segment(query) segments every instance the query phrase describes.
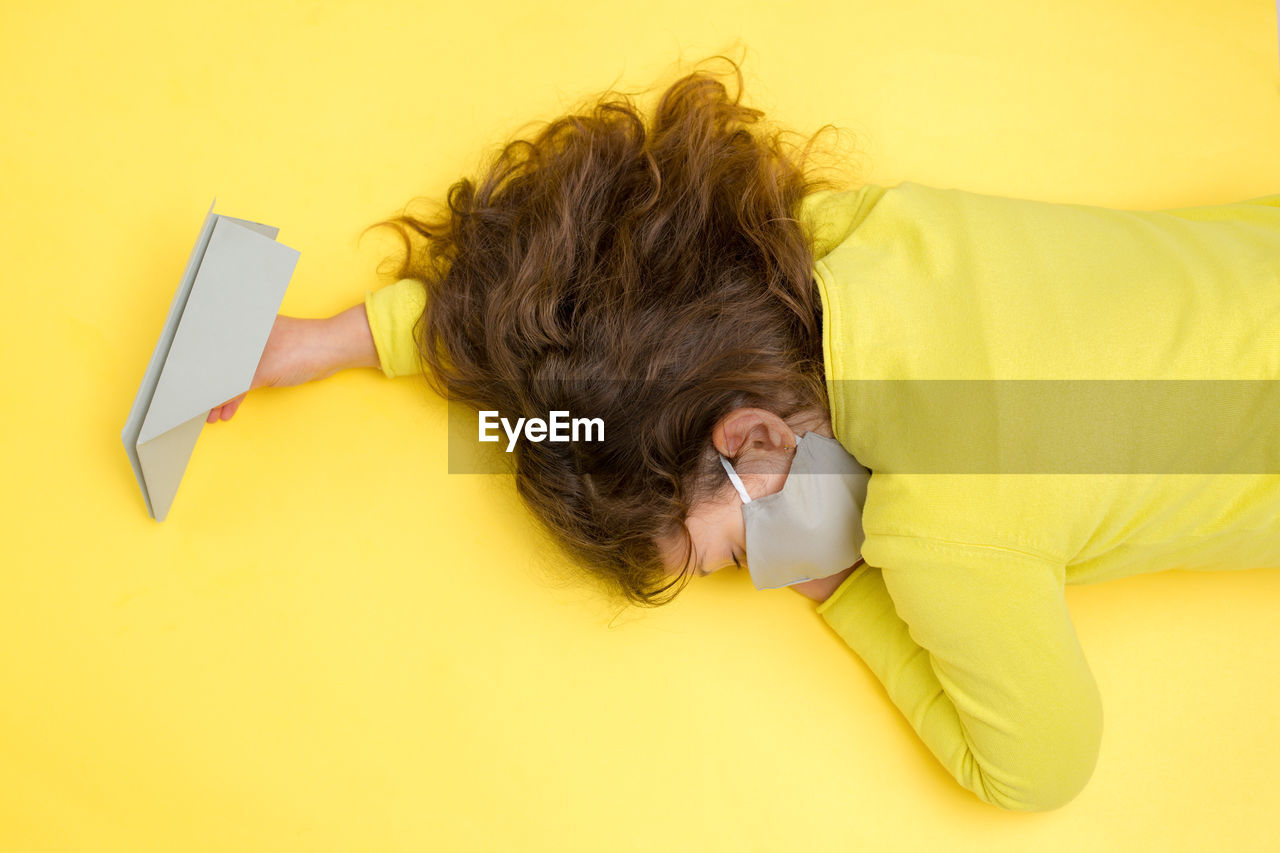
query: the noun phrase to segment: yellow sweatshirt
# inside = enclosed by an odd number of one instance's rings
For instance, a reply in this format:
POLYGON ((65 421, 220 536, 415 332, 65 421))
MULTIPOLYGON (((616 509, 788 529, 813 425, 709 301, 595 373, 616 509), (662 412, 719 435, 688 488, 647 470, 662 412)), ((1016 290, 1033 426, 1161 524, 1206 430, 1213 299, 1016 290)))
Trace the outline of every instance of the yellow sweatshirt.
MULTIPOLYGON (((1280 461, 1264 453, 1254 473, 1125 473, 1124 460, 1168 460, 1150 453, 1134 412, 1104 412, 1105 440, 1079 446, 1119 451, 1094 473, 1041 473, 1047 454, 1020 470, 1017 452, 1031 434, 1054 427, 1041 411, 1018 422, 1028 395, 996 380, 1280 380, 1280 194, 1228 205, 1160 211, 1124 211, 1005 198, 907 183, 818 193, 806 198, 800 218, 815 237, 815 276, 822 298, 825 365, 835 437, 872 472, 864 508, 865 561, 815 610, 875 673, 925 744, 961 785, 999 807, 1028 811, 1058 808, 1080 793, 1095 767, 1102 728, 1101 699, 1066 609, 1062 586, 1160 570, 1280 567, 1280 461), (948 451, 965 450, 976 434, 980 447, 960 474, 916 464, 951 417, 960 428, 948 451), (938 407, 947 394, 912 394, 930 383, 867 380, 983 380, 965 406, 938 407)), ((421 284, 405 280, 365 296, 383 371, 390 377, 418 370, 408 330, 423 306, 421 284)), ((1280 430, 1249 397, 1237 417, 1217 417, 1213 427, 1241 438, 1280 430)), ((1068 401, 1107 383, 1065 383, 1068 401)), ((1091 411, 1072 428, 1090 429, 1091 411)), ((1073 458, 1064 471, 1086 470, 1073 458)))
POLYGON ((421 372, 416 344, 413 335, 413 327, 425 308, 425 289, 421 283, 412 279, 402 279, 394 284, 366 292, 365 299, 366 314, 379 360, 381 369, 388 378, 410 375, 421 372))

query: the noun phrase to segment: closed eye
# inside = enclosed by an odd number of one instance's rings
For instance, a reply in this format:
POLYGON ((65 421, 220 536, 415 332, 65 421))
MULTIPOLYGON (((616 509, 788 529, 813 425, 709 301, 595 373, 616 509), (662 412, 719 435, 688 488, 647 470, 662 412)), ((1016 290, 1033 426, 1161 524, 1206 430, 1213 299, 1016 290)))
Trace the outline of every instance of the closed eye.
POLYGON ((731 553, 732 558, 733 556, 733 561, 735 565, 738 569, 741 569, 741 565, 735 553, 731 553))

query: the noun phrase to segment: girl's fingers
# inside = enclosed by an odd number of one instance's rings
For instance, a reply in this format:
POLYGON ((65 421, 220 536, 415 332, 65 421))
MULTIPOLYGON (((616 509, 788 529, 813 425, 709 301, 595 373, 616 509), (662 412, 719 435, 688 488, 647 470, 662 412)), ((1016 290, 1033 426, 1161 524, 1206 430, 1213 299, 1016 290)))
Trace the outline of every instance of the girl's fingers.
POLYGON ((233 399, 211 409, 206 419, 206 423, 212 424, 220 420, 229 420, 236 412, 247 396, 248 392, 246 392, 233 399))

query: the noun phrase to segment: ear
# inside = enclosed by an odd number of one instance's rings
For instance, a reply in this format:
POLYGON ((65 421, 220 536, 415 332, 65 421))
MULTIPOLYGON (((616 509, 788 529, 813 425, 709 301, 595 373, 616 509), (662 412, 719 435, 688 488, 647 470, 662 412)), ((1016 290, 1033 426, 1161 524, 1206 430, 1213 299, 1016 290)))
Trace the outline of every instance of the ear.
POLYGON ((712 439, 717 451, 728 458, 745 451, 757 451, 767 454, 784 451, 797 445, 796 435, 783 420, 770 411, 758 408, 740 408, 732 411, 722 419, 713 430, 712 439))

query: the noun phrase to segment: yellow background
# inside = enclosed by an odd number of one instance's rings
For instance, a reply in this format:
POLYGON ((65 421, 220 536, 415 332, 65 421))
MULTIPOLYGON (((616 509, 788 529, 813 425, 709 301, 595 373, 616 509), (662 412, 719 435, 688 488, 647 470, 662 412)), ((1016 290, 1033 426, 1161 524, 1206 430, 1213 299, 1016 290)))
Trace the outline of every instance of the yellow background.
POLYGON ((831 121, 856 139, 867 181, 912 181, 1022 197, 1140 208, 1209 204, 1280 192, 1280 70, 1271 0, 888 2, 417 3, 219 2, 5 4, 0 12, 0 248, 4 286, 4 563, 0 610, 0 845, 6 851, 821 850, 1263 850, 1272 845, 1280 790, 1280 569, 1214 574, 1175 572, 1068 590, 1068 600, 1105 703, 1105 732, 1095 778, 1073 804, 1043 815, 1000 812, 959 787, 926 750, 865 667, 794 591, 755 592, 745 573, 720 572, 662 610, 616 613, 581 586, 561 583, 506 477, 445 474, 446 407, 416 382, 356 369, 308 386, 254 391, 232 421, 205 428, 167 521, 149 519, 119 436, 196 234, 214 195, 219 213, 271 223, 301 255, 281 313, 329 317, 390 280, 375 269, 392 244, 360 229, 478 169, 481 154, 529 121, 549 119, 611 83, 638 89, 704 56, 746 45, 747 101, 805 134, 831 121))

